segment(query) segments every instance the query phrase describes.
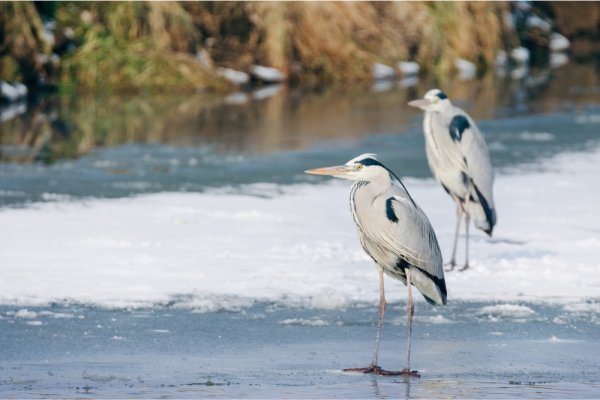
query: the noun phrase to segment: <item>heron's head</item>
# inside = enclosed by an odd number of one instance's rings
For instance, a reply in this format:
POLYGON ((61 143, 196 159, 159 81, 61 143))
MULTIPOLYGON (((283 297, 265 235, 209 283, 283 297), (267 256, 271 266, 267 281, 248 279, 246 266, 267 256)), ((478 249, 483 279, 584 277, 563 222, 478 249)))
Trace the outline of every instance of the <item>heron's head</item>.
POLYGON ((305 171, 306 173, 318 175, 327 175, 335 177, 357 181, 372 181, 381 174, 385 174, 387 176, 389 174, 386 169, 377 159, 377 155, 368 153, 357 157, 340 166, 320 168, 305 171))
POLYGON ((408 103, 409 106, 421 108, 422 110, 429 111, 438 112, 451 105, 450 101, 446 95, 438 89, 433 89, 426 93, 423 99, 415 100, 408 103))

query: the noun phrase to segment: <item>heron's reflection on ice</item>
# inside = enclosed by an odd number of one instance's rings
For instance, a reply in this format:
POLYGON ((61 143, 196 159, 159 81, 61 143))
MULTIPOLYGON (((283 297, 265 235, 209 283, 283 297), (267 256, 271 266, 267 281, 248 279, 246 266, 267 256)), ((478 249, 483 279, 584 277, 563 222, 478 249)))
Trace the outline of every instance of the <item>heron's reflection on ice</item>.
POLYGON ((375 375, 371 375, 372 380, 373 392, 373 397, 378 398, 388 398, 388 397, 396 399, 405 398, 403 399, 410 399, 411 387, 412 384, 411 379, 415 379, 407 376, 402 376, 390 383, 396 384, 399 386, 391 386, 395 388, 398 387, 398 390, 394 390, 393 393, 389 393, 390 386, 388 385, 383 386, 383 391, 379 384, 379 379, 382 378, 375 375), (403 398, 401 394, 402 388, 404 388, 404 396, 403 398))

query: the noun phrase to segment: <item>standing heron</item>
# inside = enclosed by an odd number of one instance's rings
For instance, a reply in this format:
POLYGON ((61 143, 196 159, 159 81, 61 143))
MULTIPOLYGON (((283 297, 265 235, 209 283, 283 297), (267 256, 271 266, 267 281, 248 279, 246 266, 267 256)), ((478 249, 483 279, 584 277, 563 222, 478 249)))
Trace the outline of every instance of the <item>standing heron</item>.
POLYGON ((463 211, 465 214, 466 238, 466 262, 461 271, 469 268, 468 257, 469 223, 472 218, 477 228, 492 236, 492 231, 497 219, 493 196, 493 186, 494 174, 486 142, 472 118, 460 108, 454 107, 446 95, 437 88, 426 93, 423 99, 411 101, 408 105, 420 108, 425 111, 424 124, 424 132, 427 158, 432 174, 454 200, 457 206, 457 222, 453 252, 449 264, 452 271, 456 265, 456 251, 463 211))
POLYGON ((332 176, 355 181, 350 190, 350 210, 356 224, 359 238, 365 252, 374 260, 379 273, 380 291, 379 320, 374 357, 370 366, 366 368, 343 370, 386 375, 407 375, 419 377, 418 371, 410 371, 410 347, 412 324, 414 309, 411 291, 411 285, 415 286, 429 303, 435 305, 446 305, 447 294, 442 263, 442 257, 434 231, 425 214, 412 198, 398 177, 377 160, 377 156, 373 154, 364 154, 341 166, 315 169, 306 172, 311 174, 332 176), (407 307, 408 327, 407 350, 405 368, 401 371, 385 371, 377 365, 378 350, 383 318, 386 307, 383 273, 404 283, 408 288, 408 303, 407 307))

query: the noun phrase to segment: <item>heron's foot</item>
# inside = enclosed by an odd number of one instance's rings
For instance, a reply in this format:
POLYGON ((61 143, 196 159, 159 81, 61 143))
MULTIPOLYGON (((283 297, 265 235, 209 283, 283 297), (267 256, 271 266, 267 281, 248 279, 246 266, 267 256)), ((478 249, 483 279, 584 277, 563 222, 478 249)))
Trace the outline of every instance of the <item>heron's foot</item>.
POLYGON ((344 372, 362 372, 366 374, 369 373, 378 373, 376 372, 381 370, 380 366, 372 365, 371 366, 364 368, 343 369, 341 370, 344 372))
POLYGON ((341 370, 344 372, 362 372, 366 374, 369 373, 373 373, 377 375, 388 376, 398 376, 402 375, 416 377, 420 378, 421 377, 418 371, 413 370, 413 371, 406 370, 398 371, 389 371, 381 369, 379 366, 371 366, 366 368, 346 369, 341 370))
POLYGON ((456 266, 456 264, 455 260, 451 260, 451 261, 443 265, 446 266, 450 266, 450 269, 446 269, 445 272, 449 272, 453 271, 456 266))
POLYGON ((414 377, 419 378, 421 377, 420 373, 416 370, 411 370, 413 371, 406 369, 400 371, 399 375, 410 376, 414 377))
POLYGON ((461 272, 466 270, 469 269, 469 265, 470 264, 466 263, 463 268, 458 271, 462 271, 461 272))

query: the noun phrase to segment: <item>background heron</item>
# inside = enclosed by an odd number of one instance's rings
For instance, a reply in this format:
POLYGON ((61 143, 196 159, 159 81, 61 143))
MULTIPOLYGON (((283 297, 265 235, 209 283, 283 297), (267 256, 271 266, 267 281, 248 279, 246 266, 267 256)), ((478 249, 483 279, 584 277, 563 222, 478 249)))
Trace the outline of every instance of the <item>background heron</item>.
POLYGON ((314 169, 305 172, 320 175, 328 175, 355 181, 350 192, 350 210, 356 224, 359 238, 364 250, 375 262, 379 272, 380 288, 380 312, 374 357, 371 365, 366 368, 343 370, 386 375, 403 375, 420 376, 417 371, 410 371, 410 342, 414 309, 411 291, 411 284, 416 287, 431 305, 445 305, 447 296, 441 254, 435 234, 431 225, 425 214, 414 201, 398 177, 378 161, 375 154, 364 154, 341 166, 314 169), (401 371, 385 371, 377 365, 378 350, 383 318, 386 306, 383 277, 384 273, 404 283, 408 288, 408 303, 407 307, 408 327, 407 350, 405 368, 401 371))
POLYGON ((487 145, 476 124, 468 114, 458 107, 454 107, 445 94, 436 88, 426 93, 424 99, 411 101, 408 105, 425 110, 424 131, 428 163, 434 176, 455 201, 457 206, 457 222, 454 246, 450 265, 453 270, 456 264, 456 251, 463 211, 465 215, 466 239, 466 262, 462 270, 469 268, 468 257, 468 240, 469 220, 473 219, 477 227, 491 236, 497 218, 493 195, 493 184, 494 174, 487 145))

